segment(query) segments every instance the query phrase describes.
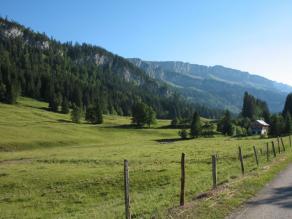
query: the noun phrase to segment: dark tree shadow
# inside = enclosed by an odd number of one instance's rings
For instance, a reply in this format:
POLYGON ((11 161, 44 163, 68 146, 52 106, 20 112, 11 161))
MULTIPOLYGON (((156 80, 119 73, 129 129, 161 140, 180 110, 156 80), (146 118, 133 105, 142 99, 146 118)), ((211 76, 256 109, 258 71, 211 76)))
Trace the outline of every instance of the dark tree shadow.
POLYGON ((58 119, 57 121, 61 123, 74 123, 72 121, 63 119, 58 119))
POLYGON ((156 128, 159 129, 188 129, 189 127, 189 125, 175 125, 177 126, 170 125, 166 125, 164 126, 160 126, 156 128))
POLYGON ((40 107, 34 106, 27 104, 23 104, 23 106, 28 107, 35 109, 37 109, 46 111, 53 112, 47 107, 40 107))
POLYGON ((159 139, 155 140, 156 142, 164 144, 177 142, 178 141, 186 141, 191 139, 187 138, 189 139, 176 138, 173 138, 169 139, 159 139))
POLYGON ((292 186, 287 186, 289 187, 285 187, 272 189, 271 193, 271 197, 267 197, 269 198, 253 201, 249 201, 248 204, 253 206, 258 205, 262 205, 267 204, 274 205, 278 206, 282 208, 291 208, 292 210, 292 186))
POLYGON ((125 129, 148 129, 144 127, 140 127, 133 124, 125 124, 123 125, 117 125, 107 126, 104 128, 110 128, 125 129))

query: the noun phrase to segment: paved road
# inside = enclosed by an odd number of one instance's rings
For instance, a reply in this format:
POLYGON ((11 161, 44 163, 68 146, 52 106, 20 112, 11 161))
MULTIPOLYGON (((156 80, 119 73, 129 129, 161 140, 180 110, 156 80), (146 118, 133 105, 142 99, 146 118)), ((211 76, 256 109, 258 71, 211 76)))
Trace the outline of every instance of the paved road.
POLYGON ((292 218, 292 164, 291 164, 283 171, 272 181, 254 198, 250 200, 242 210, 231 215, 228 219, 285 219, 292 218))

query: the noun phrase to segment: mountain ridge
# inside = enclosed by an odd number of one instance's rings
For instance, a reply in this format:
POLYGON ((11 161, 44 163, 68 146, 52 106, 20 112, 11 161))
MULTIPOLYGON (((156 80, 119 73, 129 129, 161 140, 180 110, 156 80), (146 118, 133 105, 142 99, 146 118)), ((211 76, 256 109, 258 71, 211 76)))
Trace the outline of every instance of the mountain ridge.
POLYGON ((220 108, 226 108, 232 111, 239 113, 241 109, 241 102, 232 97, 228 91, 236 94, 237 98, 242 99, 244 91, 248 91, 257 97, 267 101, 268 104, 273 112, 281 112, 286 94, 292 91, 292 87, 288 85, 270 80, 264 77, 247 72, 225 67, 220 65, 211 66, 207 66, 195 64, 191 64, 187 62, 177 61, 147 61, 137 58, 129 58, 128 60, 148 73, 149 76, 163 81, 179 88, 184 95, 193 102, 208 104, 208 106, 220 108), (220 85, 223 90, 226 89, 226 91, 222 93, 219 89, 220 85), (209 99, 211 103, 205 100, 205 98, 209 99), (204 97, 200 99, 199 94, 204 97), (214 88, 209 88, 211 84, 214 88))

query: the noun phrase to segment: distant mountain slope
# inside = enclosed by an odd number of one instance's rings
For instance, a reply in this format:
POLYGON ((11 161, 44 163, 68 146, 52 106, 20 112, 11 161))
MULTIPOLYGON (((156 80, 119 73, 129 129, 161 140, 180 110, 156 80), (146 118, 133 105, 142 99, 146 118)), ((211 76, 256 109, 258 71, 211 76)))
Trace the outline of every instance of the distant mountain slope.
POLYGON ((283 108, 284 103, 287 93, 292 91, 292 87, 272 81, 260 76, 254 75, 234 69, 226 68, 222 66, 215 66, 211 67, 181 62, 169 61, 162 62, 154 61, 144 61, 140 59, 133 58, 128 60, 148 73, 152 77, 163 81, 178 88, 190 101, 197 103, 204 104, 210 107, 223 108, 227 108, 235 112, 240 112, 242 104, 243 93, 247 91, 257 97, 266 101, 273 112, 280 112, 283 108))

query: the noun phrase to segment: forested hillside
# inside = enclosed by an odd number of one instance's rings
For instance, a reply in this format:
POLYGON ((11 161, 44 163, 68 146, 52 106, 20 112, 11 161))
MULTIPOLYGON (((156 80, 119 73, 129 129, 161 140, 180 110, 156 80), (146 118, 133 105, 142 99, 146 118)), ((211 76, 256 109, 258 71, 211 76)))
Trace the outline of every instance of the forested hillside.
POLYGON ((202 116, 209 117, 218 117, 223 113, 219 110, 212 110, 201 105, 190 104, 180 96, 176 89, 170 87, 163 82, 155 80, 147 75, 145 72, 120 56, 111 53, 102 48, 87 44, 61 43, 49 37, 45 34, 37 33, 15 22, 0 18, 0 101, 8 103, 15 103, 18 96, 22 95, 49 102, 50 109, 54 111, 59 111, 61 107, 68 107, 74 105, 86 109, 89 105, 98 103, 102 107, 102 111, 107 114, 131 115, 132 106, 137 102, 144 102, 153 108, 159 118, 167 118, 182 117, 189 118, 194 110, 198 111, 202 116))
POLYGON ((210 66, 212 67, 181 62, 169 61, 162 62, 156 61, 144 61, 140 59, 128 59, 134 64, 147 72, 149 76, 163 81, 178 88, 184 96, 193 102, 203 104, 210 107, 223 109, 227 108, 232 111, 238 113, 241 109, 244 92, 247 91, 256 97, 266 101, 272 112, 281 112, 287 94, 292 91, 292 87, 272 81, 260 76, 254 75, 234 69, 226 68, 222 66, 210 66))

